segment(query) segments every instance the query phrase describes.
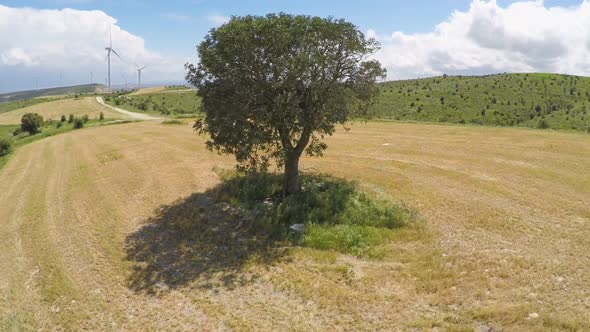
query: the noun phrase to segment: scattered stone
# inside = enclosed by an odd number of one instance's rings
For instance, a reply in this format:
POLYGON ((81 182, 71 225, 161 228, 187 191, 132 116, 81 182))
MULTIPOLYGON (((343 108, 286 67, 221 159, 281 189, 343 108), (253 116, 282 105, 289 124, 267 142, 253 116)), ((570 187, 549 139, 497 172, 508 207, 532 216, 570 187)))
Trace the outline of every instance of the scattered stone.
POLYGON ((266 198, 263 202, 264 205, 269 206, 273 206, 274 204, 274 203, 271 198, 266 198))
POLYGON ((538 313, 534 312, 529 314, 527 319, 534 319, 539 318, 540 315, 538 313))
POLYGON ((324 191, 328 189, 328 187, 327 183, 323 182, 319 182, 321 183, 317 183, 316 186, 320 191, 324 191))
POLYGON ((386 143, 382 144, 382 146, 388 146, 391 144, 389 143, 386 143))
POLYGON ((474 331, 477 332, 491 332, 493 331, 492 328, 485 324, 481 323, 479 323, 479 324, 475 326, 474 331))
POLYGON ((303 233, 304 229, 304 224, 294 224, 290 226, 289 225, 289 229, 295 232, 300 234, 303 233))

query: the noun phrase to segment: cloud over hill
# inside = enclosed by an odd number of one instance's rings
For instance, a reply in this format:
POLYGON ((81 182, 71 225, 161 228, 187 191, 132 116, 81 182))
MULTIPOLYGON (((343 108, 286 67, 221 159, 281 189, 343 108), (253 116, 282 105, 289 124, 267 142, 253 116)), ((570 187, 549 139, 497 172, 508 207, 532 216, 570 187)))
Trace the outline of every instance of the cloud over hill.
POLYGON ((590 75, 590 1, 586 0, 576 7, 548 7, 541 1, 517 1, 503 8, 494 1, 474 0, 467 11, 455 11, 446 21, 439 23, 430 33, 421 33, 409 34, 398 31, 385 35, 369 29, 368 35, 375 37, 382 43, 382 49, 376 56, 388 69, 389 79, 424 77, 443 74, 482 74, 498 72, 531 72, 535 71, 590 75))

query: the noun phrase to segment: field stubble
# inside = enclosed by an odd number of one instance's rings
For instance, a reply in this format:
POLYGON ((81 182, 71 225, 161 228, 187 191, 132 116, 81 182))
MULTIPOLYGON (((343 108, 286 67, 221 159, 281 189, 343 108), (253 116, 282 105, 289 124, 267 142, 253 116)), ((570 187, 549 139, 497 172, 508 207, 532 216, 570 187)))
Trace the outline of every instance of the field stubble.
MULTIPOLYGON (((329 148, 323 159, 304 159, 302 167, 358 181, 370 194, 403 202, 419 212, 424 222, 421 226, 401 229, 392 234, 379 259, 361 258, 305 248, 286 248, 270 262, 257 259, 256 252, 236 265, 191 250, 190 243, 153 237, 153 249, 183 259, 183 265, 161 265, 161 274, 137 274, 147 264, 128 248, 130 239, 153 233, 149 228, 166 227, 162 203, 182 211, 185 199, 219 184, 214 168, 233 166, 233 159, 208 152, 189 126, 168 126, 144 122, 88 129, 45 139, 21 148, 0 173, 3 190, 0 194, 0 308, 2 328, 16 327, 54 329, 151 330, 166 329, 359 330, 428 328, 459 329, 589 329, 590 239, 590 177, 585 174, 590 167, 590 139, 589 135, 530 130, 388 123, 353 124, 350 132, 340 131, 328 140, 329 148), (169 267, 182 274, 181 283, 149 278, 164 275, 169 267), (147 288, 132 285, 139 279, 147 288)), ((234 251, 239 241, 224 244, 234 251)))

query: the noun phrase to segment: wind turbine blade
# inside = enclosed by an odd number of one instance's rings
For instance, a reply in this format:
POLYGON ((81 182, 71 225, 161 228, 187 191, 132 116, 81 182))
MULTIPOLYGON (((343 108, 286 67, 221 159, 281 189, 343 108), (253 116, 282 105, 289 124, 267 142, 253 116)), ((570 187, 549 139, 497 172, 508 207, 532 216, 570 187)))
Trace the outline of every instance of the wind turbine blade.
POLYGON ((124 61, 121 56, 113 49, 110 50, 113 52, 118 58, 119 56, 119 59, 125 63, 125 59, 124 61))
POLYGON ((109 53, 111 52, 107 52, 107 56, 106 56, 104 61, 108 61, 107 60, 110 54, 109 53))
POLYGON ((148 67, 149 65, 150 64, 146 65, 142 68, 139 70, 142 70, 148 67))
POLYGON ((112 25, 109 25, 109 32, 110 44, 110 48, 112 48, 112 25))

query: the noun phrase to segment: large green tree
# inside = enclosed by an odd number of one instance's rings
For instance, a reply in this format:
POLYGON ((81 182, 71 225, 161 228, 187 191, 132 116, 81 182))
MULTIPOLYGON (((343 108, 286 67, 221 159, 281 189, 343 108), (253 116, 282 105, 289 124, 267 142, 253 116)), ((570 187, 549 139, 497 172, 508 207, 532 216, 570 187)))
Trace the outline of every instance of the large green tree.
POLYGON ((367 38, 354 24, 338 19, 282 14, 270 14, 266 16, 234 17, 227 23, 218 28, 212 29, 198 48, 200 61, 197 65, 187 64, 187 81, 198 89, 205 117, 194 124, 197 132, 211 135, 206 145, 211 149, 235 155, 240 167, 251 170, 266 170, 274 160, 278 166, 285 168, 284 193, 290 195, 300 190, 298 164, 303 151, 312 156, 320 155, 327 146, 321 139, 334 133, 336 125, 345 123, 353 118, 369 118, 372 113, 372 106, 379 92, 375 82, 386 75, 378 61, 368 59, 380 46, 375 40, 367 38))

